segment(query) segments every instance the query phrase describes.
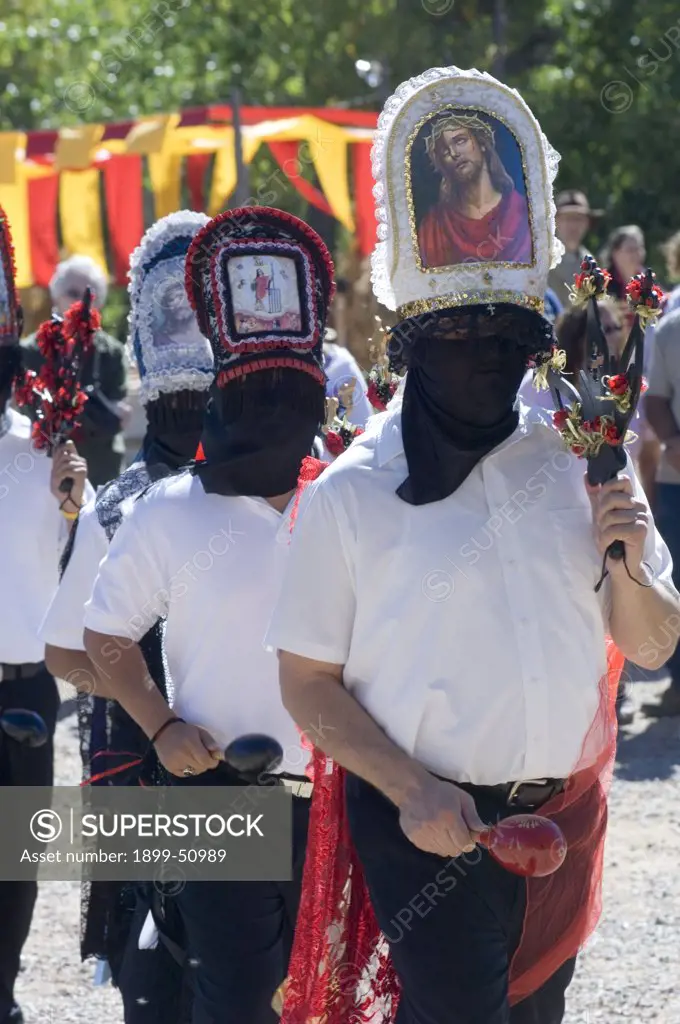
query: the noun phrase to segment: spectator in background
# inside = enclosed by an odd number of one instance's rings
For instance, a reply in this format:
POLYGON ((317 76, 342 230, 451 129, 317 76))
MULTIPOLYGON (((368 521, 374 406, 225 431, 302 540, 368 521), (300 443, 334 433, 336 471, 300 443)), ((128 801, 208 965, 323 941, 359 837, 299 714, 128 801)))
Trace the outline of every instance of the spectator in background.
POLYGON ((591 209, 586 194, 576 190, 567 190, 559 193, 556 198, 556 234, 565 246, 565 252, 559 265, 549 272, 548 284, 564 307, 569 305, 569 290, 573 284, 574 275, 579 271, 581 261, 588 252, 582 245, 583 240, 591 226, 593 219, 600 217, 603 211, 591 209))
POLYGON ((607 268, 612 278, 608 288, 608 294, 620 302, 627 302, 625 289, 631 277, 643 271, 646 257, 646 251, 644 235, 640 227, 636 225, 625 225, 616 229, 610 234, 601 256, 601 265, 607 268))
MULTIPOLYGON (((93 351, 84 361, 82 385, 88 394, 82 425, 73 438, 80 454, 87 461, 90 481, 96 488, 117 477, 123 469, 125 446, 122 430, 130 409, 124 401, 127 393, 127 354, 122 343, 102 330, 95 334, 93 351)), ((62 316, 73 303, 82 300, 86 288, 91 287, 96 307, 101 310, 105 304, 108 288, 106 275, 98 264, 88 257, 75 255, 58 265, 49 286, 54 311, 62 316)), ((22 341, 23 359, 26 368, 39 372, 42 362, 35 333, 22 341)))
POLYGON ((668 278, 670 282, 676 282, 675 287, 667 294, 664 305, 664 315, 671 312, 680 306, 680 284, 676 283, 680 281, 680 231, 678 231, 666 241, 666 243, 661 247, 666 260, 668 278))
MULTIPOLYGON (((601 264, 607 267, 612 277, 607 293, 616 300, 625 336, 633 325, 634 315, 628 305, 625 289, 631 277, 645 270, 646 249, 644 235, 638 225, 625 225, 614 230, 610 235, 601 256, 601 264)), ((640 478, 651 506, 654 510, 655 479, 660 455, 658 440, 648 426, 646 416, 641 408, 632 427, 639 436, 634 453, 640 478)), ((646 332, 645 357, 642 374, 649 378, 654 327, 646 332)))
MULTIPOLYGON (((567 356, 566 373, 576 375, 585 364, 586 350, 585 330, 586 318, 584 309, 572 307, 558 317, 555 326, 555 335, 558 348, 564 350, 567 356)), ((550 413, 554 412, 554 403, 549 390, 538 390, 533 386, 534 369, 527 371, 517 397, 528 407, 545 409, 550 413)))
POLYGON ((359 365, 348 349, 337 343, 337 332, 327 327, 323 349, 324 370, 327 378, 326 392, 327 396, 339 399, 338 417, 342 418, 346 413, 348 422, 363 428, 373 411, 367 396, 367 387, 364 375, 359 365), (354 379, 353 404, 350 409, 342 405, 342 395, 344 388, 354 379))
POLYGON ((550 323, 554 325, 559 317, 563 312, 564 308, 555 292, 549 287, 545 293, 544 301, 545 305, 544 312, 544 316, 550 323))
MULTIPOLYGON (((674 582, 680 581, 680 308, 664 315, 654 333, 654 347, 648 393, 643 400, 648 421, 661 443, 661 455, 656 476, 656 498, 655 519, 671 553, 674 582)), ((643 710, 651 717, 680 716, 680 655, 677 651, 666 663, 672 680, 658 705, 644 705, 643 710)), ((678 628, 668 626, 669 635, 677 636, 678 628)), ((659 642, 663 646, 667 641, 662 638, 659 642)))

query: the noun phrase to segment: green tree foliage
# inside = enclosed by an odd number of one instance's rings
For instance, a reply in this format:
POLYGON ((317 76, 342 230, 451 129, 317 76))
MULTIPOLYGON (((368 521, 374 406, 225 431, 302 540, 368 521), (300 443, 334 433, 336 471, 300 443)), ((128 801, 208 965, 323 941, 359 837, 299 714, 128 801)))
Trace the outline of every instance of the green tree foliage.
POLYGON ((473 66, 496 73, 525 96, 562 159, 558 185, 583 188, 607 214, 592 243, 602 240, 602 233, 619 223, 639 222, 654 245, 680 226, 680 194, 676 186, 675 140, 680 139, 680 11, 675 0, 521 0, 278 0, 269 4, 235 0, 106 0, 4 0, 0 14, 0 128, 53 128, 78 122, 134 119, 140 115, 227 101, 236 86, 248 104, 338 105, 375 110, 401 81, 435 65, 473 66), (355 73, 356 60, 380 61, 383 79, 372 88, 355 73))

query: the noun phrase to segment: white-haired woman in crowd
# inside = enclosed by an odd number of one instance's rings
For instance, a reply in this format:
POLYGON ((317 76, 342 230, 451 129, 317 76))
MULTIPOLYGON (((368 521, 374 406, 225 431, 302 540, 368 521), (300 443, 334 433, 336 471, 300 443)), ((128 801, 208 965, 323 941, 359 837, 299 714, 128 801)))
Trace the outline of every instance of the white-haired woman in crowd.
MULTIPOLYGON (((95 336, 92 353, 87 357, 83 369, 82 384, 89 396, 82 426, 74 440, 80 453, 88 462, 90 482, 97 487, 118 476, 123 468, 125 445, 122 431, 129 408, 125 403, 127 391, 127 357, 124 346, 120 341, 100 329, 95 336)), ((86 288, 92 289, 94 305, 101 310, 106 302, 108 287, 107 275, 99 264, 88 256, 74 255, 59 264, 50 282, 49 289, 54 312, 62 315, 73 303, 82 299, 86 288)), ((22 341, 24 367, 39 372, 42 362, 34 333, 22 341)))

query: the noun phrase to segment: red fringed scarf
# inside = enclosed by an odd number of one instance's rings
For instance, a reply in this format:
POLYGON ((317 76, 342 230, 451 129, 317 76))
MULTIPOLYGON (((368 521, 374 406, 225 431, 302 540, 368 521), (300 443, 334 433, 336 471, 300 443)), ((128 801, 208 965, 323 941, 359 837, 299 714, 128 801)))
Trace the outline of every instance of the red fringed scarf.
MULTIPOLYGON (((316 749, 313 762, 314 789, 299 919, 305 925, 296 930, 282 1014, 282 1024, 369 1024, 394 1024, 399 996, 399 983, 390 959, 388 945, 375 920, 361 867, 350 837, 344 797, 344 770, 316 749)), ((565 961, 577 953, 595 928, 601 911, 601 886, 607 813, 606 798, 613 767, 616 744, 615 698, 624 658, 607 637, 607 673, 600 683, 600 707, 583 746, 581 758, 564 791, 541 808, 540 814, 552 818, 564 832, 569 851, 563 867, 552 876, 527 880, 527 902, 523 935, 510 969, 510 1001, 513 1005, 536 991, 565 961)))

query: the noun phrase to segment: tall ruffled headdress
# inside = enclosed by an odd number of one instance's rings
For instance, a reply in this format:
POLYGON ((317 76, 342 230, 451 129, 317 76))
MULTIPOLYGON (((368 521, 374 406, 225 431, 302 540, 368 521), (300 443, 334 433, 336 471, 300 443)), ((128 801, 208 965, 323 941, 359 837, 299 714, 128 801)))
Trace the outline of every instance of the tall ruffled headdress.
POLYGON ((185 264, 187 252, 196 235, 210 220, 205 214, 183 210, 160 219, 150 227, 131 256, 129 290, 130 301, 129 326, 129 340, 140 374, 140 397, 144 404, 156 399, 163 393, 172 393, 182 390, 208 390, 214 378, 214 361, 211 346, 201 331, 185 291, 185 264))
POLYGON ((227 211, 209 222, 194 239, 186 260, 186 289, 202 330, 210 340, 214 353, 218 387, 257 371, 280 367, 300 370, 310 375, 322 385, 325 381, 322 352, 328 307, 334 293, 333 262, 321 238, 303 221, 279 210, 263 207, 248 207, 227 211))
POLYGON ((559 261, 564 250, 555 233, 555 208, 551 194, 559 159, 520 94, 484 72, 436 67, 402 84, 387 101, 379 120, 372 155, 379 240, 372 258, 372 281, 376 298, 389 309, 397 311, 400 320, 458 306, 512 304, 542 314, 548 273, 559 261), (484 204, 481 209, 471 205, 477 200, 484 204))

